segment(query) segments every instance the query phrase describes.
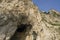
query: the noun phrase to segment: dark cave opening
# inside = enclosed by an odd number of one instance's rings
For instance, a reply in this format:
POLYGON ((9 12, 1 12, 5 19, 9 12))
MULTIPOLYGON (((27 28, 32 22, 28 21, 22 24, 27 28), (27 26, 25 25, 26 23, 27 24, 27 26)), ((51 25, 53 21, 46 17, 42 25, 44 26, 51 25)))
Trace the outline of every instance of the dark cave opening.
POLYGON ((20 24, 22 25, 18 25, 18 29, 15 31, 20 32, 24 32, 26 30, 26 26, 28 25, 25 24, 20 24))
POLYGON ((15 33, 11 38, 10 40, 19 40, 22 39, 18 37, 26 36, 25 35, 25 33, 28 29, 28 31, 31 30, 32 26, 31 24, 21 24, 16 27, 18 27, 15 33), (24 34, 21 34, 22 33, 24 34), (23 36, 21 36, 21 35, 22 35, 23 36))
POLYGON ((22 25, 18 25, 18 29, 15 31, 19 32, 23 32, 27 30, 26 29, 29 27, 30 28, 33 26, 29 24, 20 24, 22 25))

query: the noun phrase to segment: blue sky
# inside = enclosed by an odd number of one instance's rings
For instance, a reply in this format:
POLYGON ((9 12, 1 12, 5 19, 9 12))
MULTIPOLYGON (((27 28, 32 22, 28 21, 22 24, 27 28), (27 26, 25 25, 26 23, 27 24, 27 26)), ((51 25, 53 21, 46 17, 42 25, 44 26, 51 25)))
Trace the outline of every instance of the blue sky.
POLYGON ((60 12, 60 0, 33 0, 33 2, 37 5, 39 9, 44 11, 48 12, 48 10, 54 9, 60 12))

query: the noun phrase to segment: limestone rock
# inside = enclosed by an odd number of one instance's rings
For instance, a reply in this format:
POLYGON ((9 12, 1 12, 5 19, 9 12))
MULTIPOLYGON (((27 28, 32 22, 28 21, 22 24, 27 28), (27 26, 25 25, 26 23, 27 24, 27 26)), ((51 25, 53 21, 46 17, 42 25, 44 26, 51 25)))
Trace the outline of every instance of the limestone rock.
POLYGON ((45 13, 47 12, 39 11, 38 7, 33 4, 32 0, 0 0, 0 40, 60 40, 60 13, 54 10, 51 10, 47 13, 49 14, 45 13))

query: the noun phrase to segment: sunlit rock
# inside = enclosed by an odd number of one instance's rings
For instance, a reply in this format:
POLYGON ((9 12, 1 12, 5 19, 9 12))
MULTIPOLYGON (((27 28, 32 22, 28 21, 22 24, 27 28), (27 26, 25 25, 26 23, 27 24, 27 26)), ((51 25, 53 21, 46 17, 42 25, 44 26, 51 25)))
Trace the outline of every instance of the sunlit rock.
POLYGON ((47 13, 39 10, 37 6, 33 4, 32 0, 0 0, 0 40, 60 40, 60 13, 54 10, 51 10, 47 13))

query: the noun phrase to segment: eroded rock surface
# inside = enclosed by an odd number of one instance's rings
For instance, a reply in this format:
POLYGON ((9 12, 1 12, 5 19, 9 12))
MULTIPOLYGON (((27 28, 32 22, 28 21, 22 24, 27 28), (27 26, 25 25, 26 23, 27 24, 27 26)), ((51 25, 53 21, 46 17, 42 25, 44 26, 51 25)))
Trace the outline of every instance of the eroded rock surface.
POLYGON ((0 40, 60 40, 60 13, 54 10, 50 10, 48 13, 48 14, 45 12, 39 11, 37 7, 37 6, 34 5, 32 1, 33 0, 0 0, 0 40))

